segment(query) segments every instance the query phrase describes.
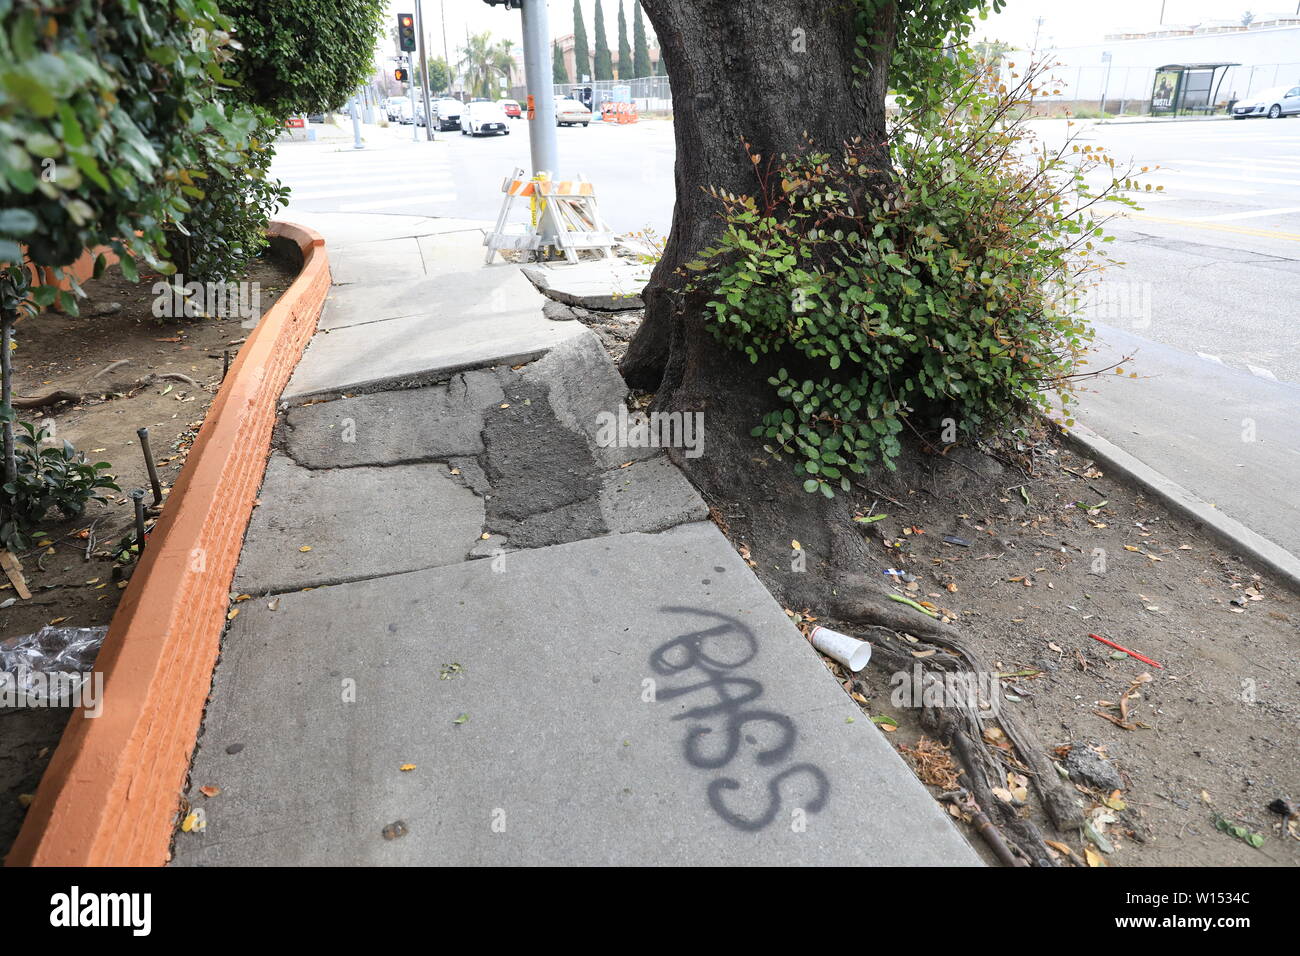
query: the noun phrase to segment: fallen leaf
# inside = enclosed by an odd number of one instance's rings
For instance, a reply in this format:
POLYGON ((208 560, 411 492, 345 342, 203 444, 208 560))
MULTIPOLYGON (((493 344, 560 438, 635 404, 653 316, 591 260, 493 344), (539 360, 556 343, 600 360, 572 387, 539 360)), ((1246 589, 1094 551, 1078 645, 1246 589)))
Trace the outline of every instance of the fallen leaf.
POLYGON ((1071 848, 1065 844, 1056 841, 1046 840, 1044 842, 1053 849, 1068 857, 1073 858, 1074 854, 1071 848))
POLYGON ((218 795, 222 792, 220 787, 210 786, 203 786, 199 788, 199 792, 205 796, 210 798, 218 795))

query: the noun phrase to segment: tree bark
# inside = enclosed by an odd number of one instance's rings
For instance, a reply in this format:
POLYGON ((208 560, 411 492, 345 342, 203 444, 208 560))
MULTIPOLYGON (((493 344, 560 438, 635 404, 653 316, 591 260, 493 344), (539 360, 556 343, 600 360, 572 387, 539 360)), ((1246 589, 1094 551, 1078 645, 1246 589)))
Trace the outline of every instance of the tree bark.
MULTIPOLYGON (((765 0, 761 5, 725 0, 645 0, 643 5, 656 32, 672 84, 676 151, 676 203, 667 247, 646 288, 646 317, 621 366, 631 386, 650 391, 691 393, 703 366, 691 363, 692 352, 711 348, 682 301, 680 268, 720 233, 719 205, 705 192, 710 186, 736 194, 753 194, 758 186, 749 151, 767 159, 798 152, 809 144, 832 151, 857 136, 886 157, 884 103, 895 30, 894 4, 884 4, 875 22, 862 24, 856 0, 765 0), (870 50, 856 43, 865 26, 870 50)), ((736 366, 747 361, 737 352, 715 360, 736 366)), ((680 401, 665 393, 660 404, 683 407, 680 401)))

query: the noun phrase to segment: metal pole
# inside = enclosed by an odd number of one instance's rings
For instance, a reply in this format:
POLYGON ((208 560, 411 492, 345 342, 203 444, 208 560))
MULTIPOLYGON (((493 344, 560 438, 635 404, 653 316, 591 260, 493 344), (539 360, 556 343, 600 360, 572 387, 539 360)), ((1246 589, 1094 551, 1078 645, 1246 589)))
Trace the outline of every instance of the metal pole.
POLYGON ((414 79, 414 57, 409 55, 406 57, 408 69, 407 79, 412 115, 412 142, 418 142, 418 133, 419 127, 416 121, 417 117, 415 88, 414 79))
POLYGON ((446 28, 445 9, 445 0, 440 0, 440 6, 445 65, 447 69, 449 89, 451 85, 451 79, 454 67, 450 59, 446 28))
POLYGON ((418 53, 420 60, 420 83, 424 108, 425 120, 426 139, 431 142, 434 138, 432 123, 432 116, 427 73, 428 60, 426 53, 422 14, 422 0, 416 0, 415 9, 418 53))
POLYGON ((362 141, 359 112, 357 101, 357 94, 354 93, 349 102, 349 111, 354 133, 354 149, 363 149, 364 145, 362 141))
POLYGON ((558 178, 558 155, 555 129, 554 94, 550 71, 549 41, 550 33, 546 0, 523 0, 521 11, 526 82, 533 113, 529 120, 530 150, 534 174, 545 171, 558 178))

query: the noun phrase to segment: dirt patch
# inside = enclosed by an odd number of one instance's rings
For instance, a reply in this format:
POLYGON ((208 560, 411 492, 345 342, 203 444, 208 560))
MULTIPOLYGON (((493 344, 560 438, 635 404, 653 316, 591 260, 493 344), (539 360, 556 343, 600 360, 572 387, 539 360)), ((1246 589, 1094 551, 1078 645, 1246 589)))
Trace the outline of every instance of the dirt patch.
MULTIPOLYGON (((1055 830, 1040 805, 1028 770, 993 717, 983 737, 1005 777, 987 781, 996 794, 1051 841, 1050 856, 1060 865, 1300 865, 1300 821, 1269 809, 1281 798, 1297 799, 1300 759, 1294 742, 1300 707, 1300 598, 1188 522, 1073 452, 1045 427, 1037 435, 991 454, 909 440, 898 473, 878 471, 859 481, 849 499, 857 530, 866 546, 867 578, 953 622, 956 635, 990 664, 989 695, 1030 727, 1096 836, 1055 830), (1096 634, 1164 665, 1157 668, 1091 638, 1096 634)), ((833 573, 824 528, 790 533, 787 462, 774 462, 755 447, 751 462, 759 494, 702 489, 716 522, 775 596, 811 592, 798 579, 833 573)), ((949 740, 930 740, 905 695, 912 675, 873 664, 856 676, 827 659, 827 665, 938 797, 949 791, 960 765, 950 766, 949 740)), ((836 620, 825 607, 786 608, 806 632, 814 622, 878 643, 887 640, 921 661, 937 652, 922 639, 836 620)), ((970 809, 945 802, 954 817, 973 823, 970 809)), ((932 619, 899 603, 919 626, 932 619)), ((970 842, 988 852, 973 827, 970 842)))
MULTIPOLYGON (((53 622, 73 628, 108 624, 125 585, 113 556, 122 540, 132 533, 134 509, 126 491, 151 487, 136 431, 147 426, 164 497, 178 475, 220 383, 227 358, 233 359, 248 332, 238 317, 167 319, 153 316, 155 276, 133 285, 112 269, 101 279, 88 282, 80 318, 52 312, 21 321, 16 328, 15 394, 21 398, 61 391, 81 396, 79 401, 17 411, 20 419, 42 424, 60 440, 68 440, 91 461, 108 461, 123 491, 69 522, 52 513, 32 549, 20 557, 32 597, 0 610, 0 639, 28 633, 53 622)), ((7 850, 20 828, 25 808, 67 723, 67 710, 5 709, 0 710, 0 857, 7 850)), ((265 312, 292 281, 299 267, 286 259, 270 256, 253 262, 242 280, 259 283, 261 312, 265 312)), ((0 604, 16 595, 6 580, 0 587, 0 604)))

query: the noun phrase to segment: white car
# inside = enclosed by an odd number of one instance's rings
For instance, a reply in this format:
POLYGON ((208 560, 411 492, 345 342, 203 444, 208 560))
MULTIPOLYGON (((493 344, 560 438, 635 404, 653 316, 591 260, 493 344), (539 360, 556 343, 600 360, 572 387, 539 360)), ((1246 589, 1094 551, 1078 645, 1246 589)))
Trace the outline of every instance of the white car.
POLYGON ((402 125, 412 124, 414 116, 414 108, 408 98, 402 98, 399 102, 395 103, 390 116, 394 121, 402 125))
POLYGON ((1251 117, 1266 117, 1270 119, 1276 119, 1282 116, 1300 114, 1300 86, 1283 86, 1269 89, 1258 94, 1239 101, 1233 105, 1232 114, 1234 119, 1245 119, 1251 117))
POLYGON ((502 106, 495 102, 475 100, 466 105, 461 115, 460 121, 461 133, 476 136, 484 134, 509 134, 508 118, 502 106))
POLYGON ((400 120, 401 105, 404 103, 409 106, 409 99, 405 97, 389 97, 384 102, 384 109, 388 120, 391 122, 400 120))
POLYGON ((567 126, 579 124, 585 127, 591 122, 592 113, 584 104, 571 98, 555 99, 555 113, 557 126, 567 126))

